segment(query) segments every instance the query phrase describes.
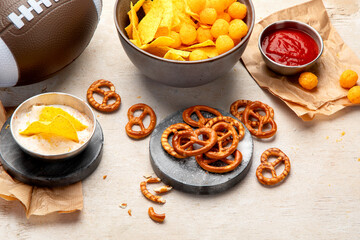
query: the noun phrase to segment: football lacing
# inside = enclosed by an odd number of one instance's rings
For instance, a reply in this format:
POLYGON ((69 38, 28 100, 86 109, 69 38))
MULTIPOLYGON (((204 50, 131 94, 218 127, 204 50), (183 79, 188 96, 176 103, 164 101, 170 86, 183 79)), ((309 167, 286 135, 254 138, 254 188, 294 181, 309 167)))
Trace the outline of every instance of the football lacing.
MULTIPOLYGON (((49 0, 38 0, 40 1, 32 0, 28 0, 27 3, 28 3, 30 7, 27 7, 23 5, 21 5, 18 9, 21 14, 19 15, 13 12, 8 15, 8 19, 19 29, 20 29, 25 25, 23 21, 22 20, 24 17, 28 22, 31 21, 34 17, 32 11, 35 11, 38 15, 42 12, 43 12, 42 4, 46 7, 48 8, 52 6, 52 2, 49 0)), ((52 0, 55 2, 61 1, 59 0, 52 0)))

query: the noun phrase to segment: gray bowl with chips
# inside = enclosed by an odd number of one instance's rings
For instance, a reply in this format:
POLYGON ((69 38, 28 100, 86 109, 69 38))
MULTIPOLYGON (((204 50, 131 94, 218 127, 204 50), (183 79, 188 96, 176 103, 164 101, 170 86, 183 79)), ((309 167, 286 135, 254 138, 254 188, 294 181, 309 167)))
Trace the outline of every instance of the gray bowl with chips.
POLYGON ((185 88, 199 86, 213 81, 224 75, 232 69, 234 65, 238 62, 244 51, 247 45, 254 26, 255 14, 254 7, 251 0, 244 0, 238 1, 247 5, 247 14, 243 21, 247 24, 249 29, 248 32, 236 46, 230 50, 222 54, 215 57, 197 61, 180 61, 165 59, 149 53, 141 49, 131 42, 127 35, 125 29, 129 24, 129 17, 127 13, 130 9, 130 1, 134 4, 138 1, 136 0, 116 0, 115 9, 114 13, 115 23, 120 41, 127 55, 134 65, 146 76, 150 79, 169 86, 185 88))

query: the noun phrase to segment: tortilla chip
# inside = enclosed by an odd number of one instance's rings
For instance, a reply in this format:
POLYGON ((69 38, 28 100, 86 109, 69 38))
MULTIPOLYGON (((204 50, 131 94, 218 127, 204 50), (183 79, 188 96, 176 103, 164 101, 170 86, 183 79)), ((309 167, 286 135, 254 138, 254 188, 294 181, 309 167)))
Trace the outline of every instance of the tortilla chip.
POLYGON ((161 4, 161 0, 154 0, 152 6, 150 10, 144 17, 140 22, 138 26, 138 30, 140 38, 141 43, 146 44, 152 41, 154 38, 162 19, 164 9, 163 9, 161 4))
POLYGON ((52 122, 48 123, 44 123, 39 121, 32 122, 24 131, 20 132, 20 134, 28 136, 39 134, 43 133, 52 134, 66 138, 76 142, 79 142, 78 136, 76 131, 74 127, 70 121, 68 119, 61 115, 57 115, 52 122))
POLYGON ((145 0, 142 6, 144 13, 147 14, 150 10, 152 7, 152 2, 153 4, 152 0, 145 0))
POLYGON ((165 36, 162 36, 157 38, 149 44, 144 45, 140 47, 141 49, 146 50, 150 48, 165 46, 169 46, 173 44, 176 41, 173 38, 165 36))
POLYGON ((188 50, 198 48, 206 47, 210 47, 215 46, 215 43, 211 40, 207 40, 201 43, 196 44, 186 47, 181 48, 181 50, 188 50))
POLYGON ((168 51, 164 56, 165 60, 166 59, 181 61, 185 61, 185 59, 179 55, 175 53, 168 51))

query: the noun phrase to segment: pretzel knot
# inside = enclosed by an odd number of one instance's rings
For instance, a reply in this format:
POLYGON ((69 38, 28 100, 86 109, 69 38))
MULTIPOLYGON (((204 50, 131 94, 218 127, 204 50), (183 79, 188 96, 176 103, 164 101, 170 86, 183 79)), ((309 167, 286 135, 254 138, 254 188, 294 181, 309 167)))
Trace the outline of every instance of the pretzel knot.
POLYGON ((190 130, 185 130, 175 133, 175 134, 172 140, 172 145, 176 152, 183 156, 194 156, 205 153, 211 149, 217 142, 217 136, 216 131, 210 128, 204 128, 200 128, 195 130, 196 131, 190 130), (195 145, 200 145, 200 148, 196 148, 195 145), (199 136, 203 136, 203 138, 199 140, 199 136), (194 148, 189 150, 190 147, 194 148))
POLYGON ((290 170, 291 167, 289 158, 279 149, 277 148, 271 148, 267 150, 261 155, 261 163, 258 167, 256 171, 256 175, 258 179, 259 182, 265 185, 274 185, 280 182, 289 174, 290 170), (280 175, 277 175, 275 168, 279 163, 283 162, 285 166, 284 170, 283 171, 280 175), (271 172, 272 176, 272 178, 267 178, 263 176, 263 170, 267 170, 271 172), (268 162, 268 158, 271 156, 276 156, 277 158, 276 160, 272 162, 268 162))
MULTIPOLYGON (((252 101, 248 100, 238 100, 234 102, 233 102, 230 107, 230 113, 237 118, 244 122, 243 114, 246 108, 252 101), (243 110, 238 110, 241 108, 243 108, 243 110)), ((262 103, 269 111, 270 117, 273 118, 274 118, 274 112, 273 108, 264 103, 262 103)), ((259 122, 257 121, 251 121, 250 123, 252 127, 257 127, 259 124, 259 122)), ((261 117, 260 113, 255 111, 255 114, 257 114, 259 118, 261 117)))
POLYGON ((241 140, 242 140, 245 134, 245 129, 241 122, 231 117, 225 116, 218 116, 220 117, 216 117, 208 121, 205 126, 210 128, 215 124, 219 122, 224 122, 229 123, 234 127, 236 128, 238 135, 239 142, 241 140))
POLYGON ((192 128, 188 125, 184 123, 177 123, 168 127, 163 133, 161 137, 161 143, 166 152, 167 152, 172 156, 178 158, 185 158, 185 156, 183 156, 177 153, 174 149, 169 143, 169 138, 170 134, 174 134, 182 130, 192 130, 192 128))
POLYGON ((213 108, 207 106, 201 105, 196 105, 184 110, 183 113, 183 120, 188 124, 191 126, 196 127, 204 127, 205 125, 211 118, 208 118, 204 117, 201 111, 210 113, 216 116, 222 116, 222 114, 220 112, 213 108), (194 112, 199 120, 197 121, 191 118, 191 116, 194 112))
POLYGON ((275 134, 277 130, 277 126, 275 122, 271 116, 269 107, 267 107, 267 105, 263 103, 258 101, 254 101, 247 105, 247 106, 244 111, 243 116, 243 120, 246 127, 247 127, 251 134, 259 138, 269 138, 273 136, 275 134), (257 126, 252 126, 252 120, 250 120, 254 118, 257 120, 258 124, 255 125, 257 126), (270 130, 265 130, 263 129, 266 124, 270 124, 271 127, 270 130), (259 109, 265 112, 264 116, 261 115, 257 112, 259 109))
POLYGON ((129 108, 128 113, 128 117, 129 121, 126 126, 125 129, 128 136, 137 139, 143 138, 149 135, 154 130, 156 123, 156 115, 152 108, 145 104, 140 103, 134 105, 129 108), (149 125, 146 129, 143 122, 143 121, 148 114, 150 117, 150 121, 149 125), (143 110, 140 116, 135 118, 134 113, 139 110, 143 110), (131 128, 135 125, 139 126, 141 130, 139 131, 134 130, 131 128))
POLYGON ((204 154, 198 155, 195 157, 198 164, 204 169, 210 172, 218 173, 222 173, 229 172, 233 170, 241 164, 242 160, 242 156, 241 151, 237 150, 232 154, 234 155, 234 159, 233 160, 225 158, 223 159, 205 159, 203 155, 204 154), (222 162, 222 165, 214 165, 219 162, 222 162))
POLYGON ((88 88, 87 95, 87 99, 90 105, 96 109, 100 111, 106 112, 110 112, 114 111, 118 109, 121 103, 121 99, 119 95, 115 92, 115 86, 109 81, 102 79, 96 81, 88 88), (93 93, 94 95, 94 92, 99 94, 103 96, 103 100, 102 103, 98 103, 94 98, 93 93), (115 102, 111 104, 107 104, 110 99, 115 99, 115 102), (107 91, 100 88, 103 87, 107 87, 111 90, 107 91))

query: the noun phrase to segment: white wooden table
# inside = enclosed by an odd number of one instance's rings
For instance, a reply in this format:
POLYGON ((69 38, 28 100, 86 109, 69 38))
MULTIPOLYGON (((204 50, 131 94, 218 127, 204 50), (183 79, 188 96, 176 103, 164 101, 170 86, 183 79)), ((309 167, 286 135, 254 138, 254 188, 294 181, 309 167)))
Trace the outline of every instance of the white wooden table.
MULTIPOLYGON (((113 20, 113 9, 115 0, 106 0, 99 25, 92 41, 80 58, 54 78, 31 86, 0 89, 0 99, 6 105, 17 105, 28 97, 43 91, 62 91, 76 95, 84 99, 87 87, 95 80, 103 78, 114 82, 122 99, 120 110, 112 114, 95 113, 105 133, 104 155, 100 167, 83 183, 84 201, 84 210, 73 214, 53 214, 48 216, 25 218, 24 210, 19 203, 0 200, 0 239, 218 239, 360 239, 360 143, 359 107, 348 108, 328 118, 319 118, 310 122, 303 122, 281 101, 259 87, 239 62, 229 74, 207 85, 189 89, 172 88, 152 82, 139 73, 127 57, 118 39, 113 20), (254 140, 253 164, 246 178, 229 191, 217 195, 199 196, 173 191, 165 196, 167 203, 161 206, 153 204, 143 197, 139 189, 139 184, 143 179, 143 175, 153 174, 149 158, 149 138, 137 141, 128 138, 124 130, 127 120, 127 108, 136 103, 143 102, 153 107, 160 121, 170 114, 189 105, 203 104, 227 110, 232 102, 238 99, 248 99, 264 101, 275 109, 278 131, 275 138, 269 141, 254 140), (269 147, 279 147, 290 157, 292 166, 290 175, 285 183, 273 188, 267 188, 258 183, 255 173, 262 152, 269 147), (164 224, 153 223, 147 215, 147 208, 154 205, 155 211, 167 213, 164 224), (120 203, 128 203, 126 210, 119 208, 120 203), (132 210, 132 217, 127 214, 128 208, 132 210)), ((347 44, 360 56, 360 0, 323 0, 332 22, 347 44)), ((302 0, 254 0, 257 21, 278 10, 303 2, 302 0)))

